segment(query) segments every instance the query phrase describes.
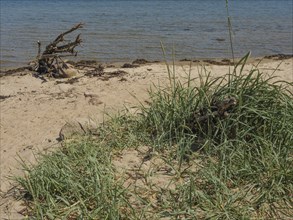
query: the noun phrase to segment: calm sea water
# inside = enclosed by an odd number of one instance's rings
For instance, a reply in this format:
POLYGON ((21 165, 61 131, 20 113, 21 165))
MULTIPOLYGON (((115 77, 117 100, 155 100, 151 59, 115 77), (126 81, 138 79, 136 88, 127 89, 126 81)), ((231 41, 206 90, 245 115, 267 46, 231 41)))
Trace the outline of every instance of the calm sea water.
MULTIPOLYGON (((85 22, 85 27, 80 30, 84 42, 79 49, 78 59, 94 59, 102 61, 129 61, 138 58, 143 58, 151 60, 162 60, 162 54, 160 44, 161 40, 167 49, 168 54, 174 47, 177 59, 187 58, 191 59, 198 58, 230 57, 229 46, 229 39, 225 0, 135 0, 131 1, 105 0, 29 0, 1 0, 1 67, 19 66, 34 58, 37 52, 37 40, 41 41, 44 46, 51 41, 61 32, 80 22, 85 22)), ((236 56, 241 56, 251 50, 253 56, 260 56, 278 53, 287 53, 292 54, 292 0, 229 0, 229 6, 233 29, 233 40, 236 56)))

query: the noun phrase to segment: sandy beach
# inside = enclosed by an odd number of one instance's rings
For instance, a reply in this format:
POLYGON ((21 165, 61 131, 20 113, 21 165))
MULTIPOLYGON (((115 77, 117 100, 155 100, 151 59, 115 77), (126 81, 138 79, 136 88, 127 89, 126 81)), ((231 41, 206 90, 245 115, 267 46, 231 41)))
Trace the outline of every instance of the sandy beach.
MULTIPOLYGON (((148 90, 153 84, 163 86, 168 82, 167 66, 161 62, 156 63, 148 63, 135 66, 127 66, 133 68, 122 68, 123 64, 118 63, 112 64, 105 64, 104 76, 84 76, 84 70, 80 69, 74 78, 66 79, 45 78, 46 80, 34 77, 30 71, 22 71, 1 77, 1 98, 0 102, 1 114, 1 132, 0 136, 1 148, 1 196, 0 206, 2 219, 20 219, 24 216, 17 213, 22 209, 21 202, 12 198, 15 183, 6 177, 18 175, 23 175, 19 161, 21 160, 34 163, 36 153, 51 150, 60 146, 59 135, 60 130, 66 123, 90 121, 97 125, 107 118, 105 113, 113 114, 126 108, 131 112, 135 112, 135 108, 140 102, 144 103, 148 98, 148 90)), ((206 70, 211 72, 212 77, 220 76, 229 72, 230 66, 215 62, 202 61, 198 62, 180 61, 175 66, 177 77, 184 77, 191 70, 192 77, 197 77, 205 65, 206 70)), ((274 72, 274 76, 277 76, 276 80, 293 81, 293 58, 281 60, 265 58, 261 61, 258 67, 261 71, 270 75, 274 72)), ((251 59, 245 67, 248 71, 258 63, 260 59, 251 59)))

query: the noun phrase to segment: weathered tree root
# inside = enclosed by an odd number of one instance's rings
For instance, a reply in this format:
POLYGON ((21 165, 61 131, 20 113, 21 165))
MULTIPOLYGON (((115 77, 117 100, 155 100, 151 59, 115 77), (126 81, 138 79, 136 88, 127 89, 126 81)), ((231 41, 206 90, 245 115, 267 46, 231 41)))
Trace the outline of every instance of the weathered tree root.
POLYGON ((230 112, 234 109, 237 104, 237 102, 236 98, 232 97, 228 97, 223 100, 214 102, 212 102, 212 105, 208 108, 203 108, 191 115, 189 120, 187 124, 189 128, 195 132, 197 131, 199 127, 204 130, 208 130, 204 128, 208 125, 207 124, 211 123, 213 124, 214 119, 218 118, 220 119, 224 119, 228 117, 229 117, 230 112))
POLYGON ((214 101, 210 107, 209 109, 205 108, 201 109, 194 114, 194 116, 190 117, 193 119, 191 120, 199 123, 207 121, 209 119, 215 118, 217 117, 223 119, 228 117, 229 115, 229 111, 230 111, 236 106, 237 102, 236 98, 232 97, 228 97, 223 100, 219 101, 214 101))
POLYGON ((31 62, 30 66, 33 71, 35 71, 39 74, 47 74, 48 76, 59 77, 63 78, 64 77, 68 77, 67 70, 71 67, 61 58, 71 56, 77 56, 77 52, 74 50, 76 46, 80 45, 82 43, 82 39, 80 38, 80 34, 78 34, 74 41, 61 45, 59 44, 65 41, 64 36, 74 31, 83 27, 83 23, 79 23, 73 27, 69 30, 57 36, 57 37, 53 42, 46 46, 45 50, 41 55, 41 42, 38 41, 38 53, 35 61, 31 62))

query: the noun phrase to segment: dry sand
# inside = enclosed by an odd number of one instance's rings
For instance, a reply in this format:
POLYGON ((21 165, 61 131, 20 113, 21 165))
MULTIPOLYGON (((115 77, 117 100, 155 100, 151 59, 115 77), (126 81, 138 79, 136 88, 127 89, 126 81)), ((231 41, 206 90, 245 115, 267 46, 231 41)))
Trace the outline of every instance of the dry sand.
MULTIPOLYGON (((88 120, 89 118, 97 123, 102 122, 105 116, 104 112, 114 113, 126 106, 131 111, 135 111, 131 107, 139 104, 138 100, 143 102, 148 99, 148 95, 147 91, 153 83, 163 85, 168 82, 168 76, 165 64, 161 63, 148 63, 135 68, 116 68, 120 65, 105 68, 105 72, 112 72, 118 69, 128 72, 123 76, 117 76, 112 78, 90 77, 83 77, 72 84, 65 83, 69 79, 49 79, 45 82, 38 78, 33 77, 30 72, 23 72, 12 75, 1 77, 1 97, 0 101, 1 113, 1 135, 0 139, 1 147, 1 186, 0 213, 1 219, 20 219, 24 217, 17 213, 22 209, 20 201, 15 201, 8 192, 12 194, 14 183, 7 178, 7 176, 22 175, 18 161, 20 158, 26 162, 35 162, 34 153, 41 152, 59 147, 58 137, 60 129, 66 122, 70 122, 75 120, 82 121, 88 120)), ((264 59, 259 66, 260 71, 270 74, 275 70, 275 75, 286 81, 293 82, 293 58, 283 60, 264 59)), ((207 70, 212 72, 212 76, 218 76, 226 74, 229 70, 229 66, 214 65, 205 63, 207 70)), ((189 62, 178 62, 176 65, 176 73, 180 76, 184 76, 190 71, 189 62)), ((198 73, 202 71, 201 63, 192 63, 191 72, 194 77, 198 76, 198 73)), ((252 59, 246 68, 248 70, 259 61, 252 59)), ((80 71, 80 77, 84 73, 80 71)))

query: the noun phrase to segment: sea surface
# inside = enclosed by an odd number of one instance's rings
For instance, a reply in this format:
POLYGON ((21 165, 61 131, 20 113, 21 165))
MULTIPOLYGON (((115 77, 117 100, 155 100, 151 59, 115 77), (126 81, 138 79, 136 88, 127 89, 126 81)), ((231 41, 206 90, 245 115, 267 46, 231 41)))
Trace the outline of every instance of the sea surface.
MULTIPOLYGON (((37 51, 37 40, 41 41, 43 47, 55 39, 57 35, 80 22, 85 23, 84 28, 64 39, 71 40, 80 32, 83 40, 82 47, 77 47, 79 59, 93 59, 105 62, 130 61, 139 58, 144 58, 150 60, 163 60, 161 41, 166 49, 167 56, 170 57, 173 51, 176 59, 217 58, 231 57, 231 53, 225 0, 95 0, 0 0, 1 23, 0 27, 1 35, 0 41, 1 45, 1 68, 20 66, 35 58, 37 51)), ((292 54, 292 25, 293 15, 292 0, 229 0, 229 11, 232 24, 232 40, 236 57, 241 57, 250 50, 253 56, 261 56, 279 53, 292 54)))

